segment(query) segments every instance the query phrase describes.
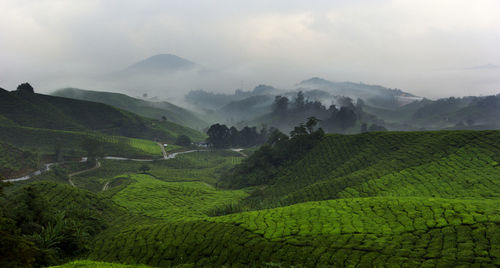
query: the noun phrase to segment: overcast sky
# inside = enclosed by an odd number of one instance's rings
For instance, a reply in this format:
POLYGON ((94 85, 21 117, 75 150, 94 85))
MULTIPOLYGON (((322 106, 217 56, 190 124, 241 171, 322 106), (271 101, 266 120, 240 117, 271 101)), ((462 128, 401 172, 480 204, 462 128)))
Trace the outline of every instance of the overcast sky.
MULTIPOLYGON (((0 88, 13 89, 21 82, 29 81, 43 93, 64 86, 85 86, 91 89, 114 90, 98 83, 91 84, 88 77, 115 71, 155 54, 166 53, 174 54, 225 74, 205 86, 207 90, 222 91, 233 90, 243 84, 247 90, 261 82, 279 87, 288 87, 314 75, 336 81, 352 81, 403 89, 421 96, 434 97, 495 94, 500 93, 500 1, 496 0, 399 0, 346 0, 338 1, 254 0, 250 1, 222 0, 177 1, 157 0, 0 0, 0 88), (489 64, 490 68, 472 68, 489 64)), ((192 84, 174 90, 197 89, 192 84)))

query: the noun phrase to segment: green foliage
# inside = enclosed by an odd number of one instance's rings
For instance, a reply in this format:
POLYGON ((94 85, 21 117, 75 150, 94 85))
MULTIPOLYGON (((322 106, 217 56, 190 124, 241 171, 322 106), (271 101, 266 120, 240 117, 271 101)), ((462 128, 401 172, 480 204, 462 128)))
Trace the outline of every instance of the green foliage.
MULTIPOLYGON (((106 227, 105 221, 110 221, 111 215, 117 211, 106 201, 89 192, 80 190, 70 186, 51 182, 42 182, 29 184, 11 193, 7 197, 6 206, 10 208, 5 214, 15 225, 18 229, 17 234, 24 236, 19 242, 30 246, 36 266, 43 265, 43 266, 56 264, 65 259, 86 253, 90 246, 91 238, 106 227)), ((6 226, 2 223, 2 229, 6 226)))
POLYGON ((204 138, 204 135, 195 130, 184 127, 171 122, 160 122, 156 120, 144 118, 135 114, 107 105, 100 103, 65 98, 38 94, 23 94, 19 92, 14 92, 0 91, 0 115, 5 118, 21 126, 44 129, 75 131, 95 131, 111 135, 117 135, 129 137, 151 139, 149 140, 157 139, 174 142, 177 136, 183 134, 195 139, 200 140, 204 138))
POLYGON ((27 83, 23 83, 19 85, 18 84, 17 91, 24 93, 32 94, 34 93, 34 89, 33 88, 30 84, 26 82, 27 83))
POLYGON ((191 140, 188 136, 184 135, 180 135, 178 138, 177 136, 176 145, 183 146, 190 146, 191 144, 191 140))
POLYGON ((127 265, 115 263, 106 262, 102 262, 86 260, 78 260, 80 261, 75 261, 61 265, 55 266, 51 266, 51 268, 147 268, 151 266, 141 265, 127 265))
POLYGON ((102 103, 114 106, 118 108, 132 112, 142 116, 154 119, 161 119, 164 121, 168 120, 180 125, 184 125, 196 129, 201 129, 207 126, 207 123, 200 119, 199 116, 185 109, 167 102, 154 102, 133 98, 124 94, 98 91, 92 91, 73 88, 65 88, 52 93, 52 95, 70 98, 90 101, 102 103))
POLYGON ((281 208, 236 214, 199 221, 149 224, 128 228, 113 234, 113 238, 102 237, 96 241, 96 248, 90 256, 97 259, 133 264, 139 263, 164 267, 186 264, 197 266, 265 266, 271 263, 283 266, 331 266, 335 267, 347 264, 354 266, 395 266, 408 265, 415 267, 431 265, 468 266, 493 266, 498 263, 498 257, 499 219, 498 201, 471 201, 412 198, 363 198, 305 203, 281 208))
POLYGON ((296 161, 320 142, 325 134, 321 128, 316 130, 314 129, 319 120, 311 116, 306 124, 299 124, 291 133, 290 138, 277 130, 271 133, 268 143, 264 145, 252 155, 244 160, 241 165, 238 165, 233 172, 226 174, 225 178, 221 181, 221 186, 228 187, 245 187, 273 183, 273 176, 279 172, 280 168, 296 161))
POLYGON ((107 155, 130 157, 150 157, 152 158, 161 156, 161 149, 156 143, 151 141, 117 136, 111 136, 93 132, 83 132, 41 129, 13 126, 0 126, 0 139, 13 145, 25 149, 36 150, 42 154, 53 155, 55 145, 60 143, 63 156, 71 157, 86 156, 88 152, 81 146, 85 140, 90 140, 102 146, 102 152, 107 155))
MULTIPOLYGON (((253 197, 246 202, 254 202, 256 207, 275 206, 315 200, 323 200, 346 197, 358 197, 383 195, 444 197, 448 198, 481 197, 497 198, 500 192, 499 181, 487 178, 497 178, 500 171, 497 164, 500 160, 500 132, 494 131, 472 132, 468 131, 458 132, 441 131, 439 132, 376 132, 357 135, 327 135, 316 147, 297 156, 299 160, 286 162, 277 167, 266 188, 253 193, 253 197)), ((245 166, 245 162, 236 168, 236 175, 228 178, 236 183, 250 180, 259 175, 260 170, 247 169, 246 173, 240 172, 245 166)), ((258 151, 253 156, 258 157, 258 151)))
POLYGON ((114 202, 130 211, 153 217, 161 218, 169 220, 184 220, 194 218, 203 218, 212 209, 218 206, 223 206, 229 203, 238 201, 248 195, 243 191, 228 191, 216 190, 212 187, 202 182, 167 182, 156 179, 148 175, 129 175, 133 182, 123 190, 112 197, 114 202))
POLYGON ((144 164, 140 166, 139 169, 140 172, 145 174, 145 173, 151 169, 152 168, 148 165, 146 164, 144 164))
MULTIPOLYGON (((151 168, 147 173, 160 180, 173 182, 186 181, 198 181, 207 183, 211 185, 216 185, 221 174, 227 171, 235 165, 240 163, 243 158, 240 154, 230 151, 209 151, 204 152, 196 152, 178 155, 175 159, 153 161, 147 163, 151 168)), ((101 164, 101 168, 72 177, 73 182, 78 186, 96 192, 101 191, 103 187, 107 182, 111 182, 117 177, 128 174, 135 174, 145 162, 129 161, 99 160, 101 164)))
POLYGON ((35 170, 39 164, 39 157, 36 153, 29 151, 24 151, 20 149, 5 143, 0 142, 0 176, 7 178, 11 178, 26 172, 35 170))
MULTIPOLYGON (((260 168, 267 160, 280 159, 272 164, 273 171, 264 174, 268 177, 255 187, 236 190, 220 190, 205 184, 217 185, 221 176, 244 159, 239 153, 228 151, 198 152, 180 155, 174 159, 148 162, 149 174, 136 174, 144 162, 102 160, 102 167, 72 178, 76 185, 91 188, 95 193, 56 183, 33 183, 14 191, 8 196, 9 206, 15 213, 8 217, 11 222, 28 223, 16 226, 43 254, 37 256, 37 265, 52 262, 65 262, 71 259, 88 259, 93 261, 77 261, 61 267, 125 267, 120 264, 162 267, 406 267, 495 267, 500 265, 500 164, 500 131, 473 132, 469 131, 417 132, 400 133, 388 132, 375 132, 356 135, 322 135, 313 138, 315 131, 306 124, 297 128, 291 138, 276 132, 269 144, 256 151, 235 170, 250 164, 260 168), (80 227, 88 236, 68 236, 63 226, 80 227), (74 241, 76 257, 65 253, 68 246, 62 241, 74 241), (210 216, 230 212, 223 216, 210 216), (106 182, 109 187, 103 191, 106 182)), ((256 168, 248 169, 236 180, 245 185, 245 180, 263 173, 256 168)))

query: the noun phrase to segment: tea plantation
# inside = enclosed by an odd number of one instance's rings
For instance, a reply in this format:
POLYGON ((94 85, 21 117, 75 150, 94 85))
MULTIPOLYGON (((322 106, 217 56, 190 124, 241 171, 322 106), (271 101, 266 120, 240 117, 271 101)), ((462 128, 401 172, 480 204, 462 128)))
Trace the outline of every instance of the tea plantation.
MULTIPOLYGON (((87 235, 80 250, 72 256, 61 254, 59 260, 44 263, 50 265, 68 263, 57 267, 145 267, 329 267, 500 267, 500 131, 441 131, 437 132, 378 132, 355 135, 325 135, 313 148, 293 156, 291 161, 281 162, 268 171, 266 180, 249 186, 244 178, 254 178, 259 170, 233 168, 241 165, 262 164, 251 157, 263 156, 259 149, 247 157, 229 150, 198 152, 180 155, 174 159, 146 162, 102 160, 100 168, 72 177, 77 188, 55 182, 33 182, 8 193, 6 200, 13 200, 24 189, 28 188, 47 199, 46 206, 57 210, 68 209, 85 211, 74 215, 91 228, 84 229, 87 235), (149 167, 140 171, 144 163, 149 167)), ((268 153, 280 153, 273 145, 266 149, 268 153)), ((61 251, 62 243, 49 248, 61 251)))

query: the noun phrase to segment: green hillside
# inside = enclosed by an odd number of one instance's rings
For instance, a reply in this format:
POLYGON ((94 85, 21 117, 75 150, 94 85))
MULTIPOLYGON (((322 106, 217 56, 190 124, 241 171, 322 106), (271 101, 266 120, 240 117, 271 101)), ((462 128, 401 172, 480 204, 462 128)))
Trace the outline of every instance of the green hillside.
POLYGON ((266 154, 278 154, 283 152, 277 143, 263 147, 246 158, 235 152, 222 150, 184 154, 174 159, 149 162, 147 171, 140 172, 143 162, 102 160, 100 168, 72 177, 74 184, 81 189, 42 180, 51 180, 50 175, 42 175, 39 181, 10 191, 7 200, 14 200, 28 186, 39 196, 47 197, 46 207, 57 210, 66 209, 86 211, 71 217, 81 218, 84 226, 92 226, 77 253, 69 258, 61 243, 57 256, 67 256, 47 264, 52 265, 68 262, 63 267, 121 267, 125 265, 145 265, 155 267, 436 267, 495 267, 500 265, 500 131, 439 131, 435 132, 375 132, 356 135, 327 135, 313 142, 312 137, 301 135, 298 143, 285 143, 287 161, 264 162, 266 154), (265 163, 269 169, 260 169, 265 163))
MULTIPOLYGON (((436 132, 389 132, 367 133, 356 135, 327 135, 314 149, 302 155, 300 159, 282 166, 276 167, 276 171, 263 189, 255 193, 255 199, 270 204, 290 204, 314 200, 323 200, 337 198, 380 196, 416 196, 458 198, 498 198, 500 191, 500 154, 500 131, 440 131, 436 132)), ((245 174, 235 174, 228 179, 233 186, 245 186, 253 173, 259 171, 258 167, 245 174)))
POLYGON ((97 141, 101 145, 103 155, 108 156, 136 157, 141 158, 160 158, 162 154, 161 150, 157 143, 147 140, 107 135, 94 132, 72 131, 35 128, 15 126, 0 126, 0 140, 21 148, 37 153, 41 156, 46 155, 53 155, 57 149, 61 150, 63 155, 67 157, 77 157, 86 156, 86 149, 82 145, 83 141, 89 139, 97 141))
POLYGON ((5 143, 0 142, 0 177, 7 178, 15 177, 17 175, 21 175, 27 172, 36 170, 39 165, 39 157, 34 153, 29 151, 25 151, 5 143))
POLYGON ((195 129, 203 129, 209 125, 192 112, 168 102, 153 102, 134 98, 124 94, 107 92, 92 91, 73 88, 64 88, 54 92, 50 95, 82 100, 84 100, 107 104, 125 110, 129 111, 142 116, 158 120, 165 116, 169 121, 195 129))
POLYGON ((199 140, 204 138, 204 134, 194 130, 169 122, 162 122, 144 118, 129 112, 124 111, 108 105, 92 102, 52 96, 15 91, 11 92, 4 91, 0 91, 0 123, 5 123, 10 125, 15 124, 26 127, 49 129, 77 131, 96 131, 107 134, 149 139, 158 139, 173 142, 179 135, 183 134, 188 136, 195 140, 199 140))
POLYGON ((497 129, 500 127, 500 117, 498 116, 500 112, 500 95, 494 95, 483 97, 467 97, 457 98, 453 97, 434 100, 425 99, 413 102, 400 107, 390 109, 363 105, 362 109, 368 113, 372 114, 385 121, 385 125, 392 129, 406 130, 423 128, 431 130, 446 129, 474 129, 478 130, 497 129))

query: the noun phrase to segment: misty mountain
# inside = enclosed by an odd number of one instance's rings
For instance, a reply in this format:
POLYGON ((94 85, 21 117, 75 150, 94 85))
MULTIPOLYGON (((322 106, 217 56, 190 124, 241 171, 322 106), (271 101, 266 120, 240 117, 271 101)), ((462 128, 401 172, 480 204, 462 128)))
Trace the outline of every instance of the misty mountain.
POLYGON ((466 68, 464 69, 471 70, 487 70, 496 69, 500 69, 500 65, 494 64, 486 64, 484 65, 474 66, 466 68))
POLYGON ((186 71, 194 69, 198 67, 198 65, 186 59, 170 54, 159 54, 150 57, 146 59, 140 61, 124 69, 122 72, 128 74, 145 74, 166 73, 170 73, 180 71, 186 71))
MULTIPOLYGON (((250 97, 261 95, 271 95, 276 94, 280 91, 271 86, 265 85, 259 85, 250 91, 245 91, 238 89, 232 94, 220 93, 209 92, 204 90, 198 90, 190 91, 185 97, 186 102, 202 110, 210 110, 214 111, 222 108, 232 102, 240 101, 250 97)), ((256 101, 257 99, 252 100, 256 101)))
POLYGON ((349 97, 353 99, 361 99, 373 106, 383 108, 392 108, 399 107, 412 102, 416 100, 420 100, 421 98, 409 93, 403 91, 399 89, 391 89, 376 85, 369 85, 361 83, 345 82, 335 82, 316 77, 303 81, 298 84, 298 87, 304 90, 320 90, 325 91, 333 95, 349 97))
POLYGON ((155 102, 143 100, 131 97, 127 95, 118 93, 94 91, 72 88, 65 88, 53 92, 52 95, 57 96, 75 99, 84 100, 102 103, 110 105, 150 118, 160 120, 164 118, 169 121, 196 129, 202 129, 209 124, 201 119, 197 115, 190 111, 165 101, 159 102, 155 102))
POLYGON ((453 97, 434 100, 424 99, 393 109, 384 109, 373 107, 367 104, 362 105, 363 110, 380 118, 389 126, 397 126, 390 129, 397 130, 426 129, 428 130, 451 129, 500 129, 500 95, 495 96, 477 97, 473 96, 458 98, 453 97))
POLYGON ((274 98, 272 95, 256 95, 240 100, 230 102, 221 108, 216 112, 222 117, 227 117, 229 122, 233 122, 243 120, 248 120, 265 114, 271 112, 271 106, 273 102, 274 98))

